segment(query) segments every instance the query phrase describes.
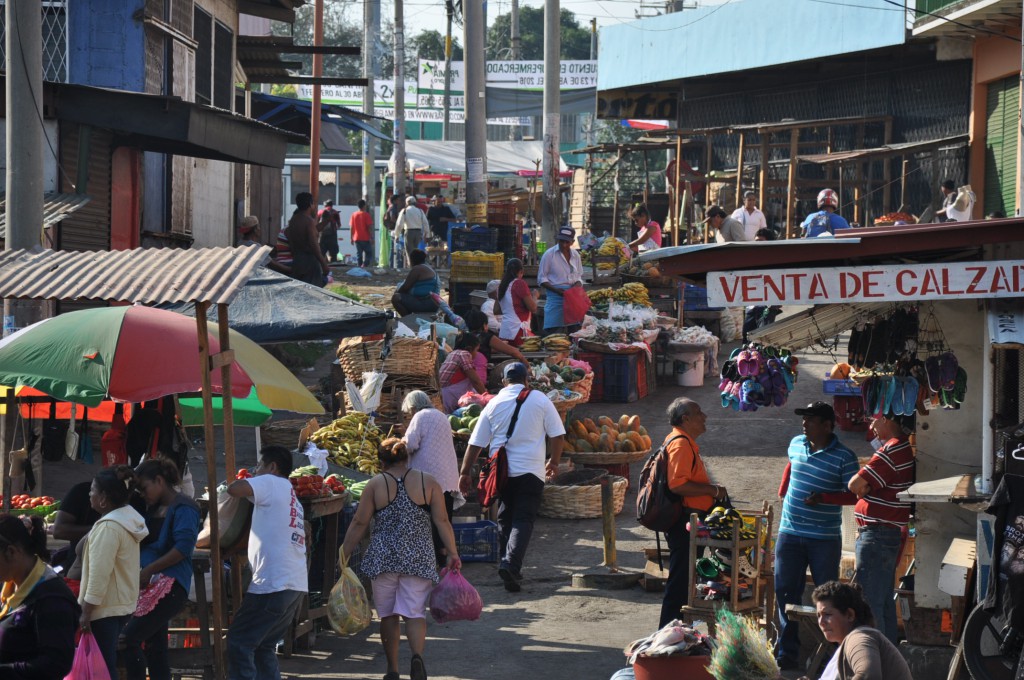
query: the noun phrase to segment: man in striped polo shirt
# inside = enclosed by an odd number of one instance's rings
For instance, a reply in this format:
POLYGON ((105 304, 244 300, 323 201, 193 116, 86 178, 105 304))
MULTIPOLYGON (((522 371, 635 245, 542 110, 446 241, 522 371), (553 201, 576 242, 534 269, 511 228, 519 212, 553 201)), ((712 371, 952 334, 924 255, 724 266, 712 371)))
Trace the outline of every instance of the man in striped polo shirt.
POLYGON ((831 405, 821 400, 794 411, 802 418, 803 434, 793 438, 788 449, 789 462, 778 494, 783 500, 783 511, 775 551, 775 584, 779 622, 779 636, 776 651, 777 660, 782 671, 798 668, 799 642, 797 625, 789 625, 785 609, 788 604, 801 604, 806 583, 806 572, 809 566, 815 587, 838 577, 841 554, 841 508, 829 494, 845 494, 849 479, 858 472, 857 456, 839 441, 834 432, 835 414, 831 405))
POLYGON ((904 491, 914 483, 915 457, 908 438, 913 429, 914 417, 879 415, 872 420, 870 427, 882 444, 865 467, 849 480, 848 488, 858 498, 855 508, 855 516, 859 526, 856 547, 857 580, 874 615, 876 626, 894 645, 898 643, 897 621, 893 594, 896 567, 903 546, 904 530, 908 523, 910 514, 910 504, 897 500, 897 493, 904 491))

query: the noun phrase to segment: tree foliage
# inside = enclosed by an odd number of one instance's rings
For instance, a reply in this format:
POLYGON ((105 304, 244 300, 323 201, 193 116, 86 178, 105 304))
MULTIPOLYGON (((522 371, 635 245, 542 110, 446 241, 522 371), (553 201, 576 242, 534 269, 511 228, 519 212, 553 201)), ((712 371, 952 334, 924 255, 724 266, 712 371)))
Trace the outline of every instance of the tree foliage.
MULTIPOLYGON (((544 60, 544 8, 522 7, 519 13, 520 55, 523 60, 544 60)), ((560 13, 561 43, 561 58, 568 60, 583 60, 590 58, 591 31, 581 26, 573 12, 562 8, 560 13)), ((490 60, 509 59, 511 54, 511 12, 496 17, 487 34, 486 58, 490 60)))
MULTIPOLYGON (((419 59, 430 60, 445 60, 445 36, 436 30, 425 30, 408 40, 407 48, 414 58, 418 53, 419 59)), ((459 61, 463 60, 463 49, 453 34, 452 47, 452 60, 459 61)))

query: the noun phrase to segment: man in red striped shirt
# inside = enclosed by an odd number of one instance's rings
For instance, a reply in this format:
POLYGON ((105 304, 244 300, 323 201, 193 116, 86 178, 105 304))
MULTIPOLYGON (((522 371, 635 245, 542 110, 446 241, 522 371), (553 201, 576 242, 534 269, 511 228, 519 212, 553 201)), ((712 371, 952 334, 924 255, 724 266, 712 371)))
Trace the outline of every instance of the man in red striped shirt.
POLYGON ((872 420, 871 428, 882 445, 863 468, 849 480, 848 488, 858 499, 855 506, 855 516, 859 526, 856 547, 856 578, 873 613, 877 628, 894 644, 899 643, 893 594, 896 567, 903 547, 904 535, 910 516, 910 504, 897 499, 897 494, 909 488, 914 482, 916 460, 908 438, 914 428, 913 416, 879 415, 872 420))

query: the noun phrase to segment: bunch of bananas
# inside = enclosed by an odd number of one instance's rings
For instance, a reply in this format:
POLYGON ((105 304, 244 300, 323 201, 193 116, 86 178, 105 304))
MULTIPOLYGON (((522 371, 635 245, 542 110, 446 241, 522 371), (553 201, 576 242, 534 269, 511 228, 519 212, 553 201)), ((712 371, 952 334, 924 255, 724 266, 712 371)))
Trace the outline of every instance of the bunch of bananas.
POLYGON ((611 288, 596 289, 587 293, 592 303, 596 305, 611 301, 626 302, 636 305, 650 307, 651 305, 647 288, 642 283, 636 282, 630 282, 617 289, 611 288))
POLYGON ((310 436, 310 440, 320 448, 328 451, 330 460, 336 464, 357 469, 367 474, 375 474, 381 470, 378 455, 378 448, 384 437, 380 429, 370 423, 368 414, 352 412, 319 429, 310 436))
MULTIPOLYGON (((626 264, 629 260, 629 251, 627 243, 615 237, 608 237, 603 242, 597 252, 598 255, 606 256, 609 255, 618 255, 620 266, 626 264)), ((598 269, 614 269, 613 265, 609 263, 602 263, 598 265, 598 269)))
POLYGON ((519 348, 521 352, 538 352, 542 350, 543 340, 540 336, 530 336, 523 339, 522 343, 519 348))
POLYGON ((552 334, 543 338, 542 343, 544 349, 552 351, 565 351, 571 348, 572 341, 566 334, 552 334))

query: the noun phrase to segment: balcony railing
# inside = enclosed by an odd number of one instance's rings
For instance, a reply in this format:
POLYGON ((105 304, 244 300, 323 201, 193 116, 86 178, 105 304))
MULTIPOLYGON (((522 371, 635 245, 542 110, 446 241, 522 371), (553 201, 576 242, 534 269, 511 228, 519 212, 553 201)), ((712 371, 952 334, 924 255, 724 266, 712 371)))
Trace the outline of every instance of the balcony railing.
POLYGON ((926 16, 925 12, 935 13, 953 5, 964 4, 970 4, 964 0, 916 0, 916 18, 919 19, 926 16))

